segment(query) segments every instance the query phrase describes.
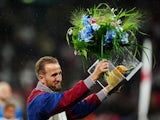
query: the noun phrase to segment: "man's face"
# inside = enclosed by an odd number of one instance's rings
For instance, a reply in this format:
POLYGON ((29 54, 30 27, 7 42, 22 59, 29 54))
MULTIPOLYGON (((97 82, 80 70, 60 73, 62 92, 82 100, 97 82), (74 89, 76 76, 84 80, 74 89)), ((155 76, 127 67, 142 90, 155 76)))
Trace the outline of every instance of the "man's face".
POLYGON ((56 91, 60 91, 62 87, 61 88, 62 76, 62 71, 60 65, 57 63, 51 63, 47 64, 44 66, 45 74, 39 76, 42 76, 40 77, 42 84, 43 84, 50 88, 51 90, 56 91))

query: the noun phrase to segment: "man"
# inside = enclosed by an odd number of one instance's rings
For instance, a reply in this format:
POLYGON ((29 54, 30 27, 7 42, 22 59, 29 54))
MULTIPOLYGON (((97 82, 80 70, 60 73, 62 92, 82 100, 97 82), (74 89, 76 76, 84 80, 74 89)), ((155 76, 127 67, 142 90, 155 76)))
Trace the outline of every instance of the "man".
POLYGON ((35 66, 35 72, 39 81, 35 89, 33 89, 33 90, 28 98, 27 103, 27 109, 28 119, 31 120, 46 120, 50 118, 50 117, 54 115, 62 112, 65 111, 68 120, 73 120, 85 117, 87 115, 97 108, 101 103, 103 99, 107 96, 107 94, 109 91, 109 87, 106 87, 97 93, 96 94, 92 94, 85 98, 84 97, 89 91, 89 90, 95 83, 103 74, 104 73, 108 71, 108 61, 105 59, 99 62, 96 67, 94 71, 89 77, 84 80, 81 80, 72 88, 63 92, 60 92, 61 88, 62 88, 61 84, 62 80, 62 71, 59 63, 57 59, 50 56, 47 56, 40 58, 37 62, 35 66))

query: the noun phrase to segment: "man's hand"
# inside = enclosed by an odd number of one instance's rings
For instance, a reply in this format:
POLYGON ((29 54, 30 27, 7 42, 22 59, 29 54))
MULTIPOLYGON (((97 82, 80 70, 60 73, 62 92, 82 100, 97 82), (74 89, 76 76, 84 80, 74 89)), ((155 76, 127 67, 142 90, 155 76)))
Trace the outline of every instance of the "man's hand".
POLYGON ((105 59, 103 59, 103 60, 99 62, 96 66, 96 67, 94 71, 91 75, 91 78, 95 81, 97 81, 103 74, 104 73, 108 71, 109 64, 107 60, 105 59))

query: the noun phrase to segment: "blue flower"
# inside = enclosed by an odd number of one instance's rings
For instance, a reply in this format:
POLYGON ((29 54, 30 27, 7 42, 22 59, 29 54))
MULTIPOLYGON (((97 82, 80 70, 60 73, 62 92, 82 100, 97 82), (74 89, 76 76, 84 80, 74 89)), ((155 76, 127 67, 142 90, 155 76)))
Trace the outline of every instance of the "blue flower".
POLYGON ((92 24, 91 24, 93 31, 96 32, 100 27, 98 24, 94 23, 92 24))
POLYGON ((79 41, 85 40, 83 41, 87 42, 91 42, 91 38, 93 37, 92 33, 93 29, 92 31, 92 26, 90 25, 85 26, 80 32, 79 35, 79 41))
POLYGON ((126 32, 125 31, 122 35, 122 39, 121 40, 122 44, 126 44, 130 41, 128 41, 129 34, 126 32))
POLYGON ((82 22, 84 26, 88 25, 88 23, 89 25, 92 18, 90 15, 86 15, 82 17, 82 22))
POLYGON ((105 43, 106 45, 110 43, 112 39, 113 40, 116 36, 116 32, 114 30, 110 29, 107 33, 106 31, 105 39, 105 43))

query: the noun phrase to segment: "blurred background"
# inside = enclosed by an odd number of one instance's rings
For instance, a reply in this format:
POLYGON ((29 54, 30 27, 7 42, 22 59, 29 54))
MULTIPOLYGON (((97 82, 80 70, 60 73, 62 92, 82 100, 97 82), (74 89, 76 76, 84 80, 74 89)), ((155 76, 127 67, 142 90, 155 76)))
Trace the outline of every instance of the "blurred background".
MULTIPOLYGON (((38 81, 34 73, 34 65, 37 60, 41 57, 46 55, 50 55, 58 58, 62 66, 63 74, 63 89, 65 90, 71 88, 79 79, 83 79, 89 75, 82 67, 82 60, 80 56, 75 56, 73 48, 68 47, 65 36, 68 29, 71 25, 69 21, 70 20, 71 12, 77 8, 89 8, 102 2, 106 2, 113 7, 128 9, 135 7, 139 9, 144 12, 146 16, 141 30, 149 35, 145 36, 137 34, 138 41, 142 44, 145 39, 149 39, 151 41, 153 49, 152 53, 153 60, 156 60, 156 65, 152 65, 151 74, 152 75, 151 82, 151 92, 149 100, 148 110, 147 115, 149 120, 160 120, 160 50, 160 46, 159 48, 160 40, 160 0, 1 0, 0 3, 0 81, 9 83, 11 87, 12 93, 12 100, 17 107, 21 110, 23 119, 27 120, 26 113, 26 100, 28 96, 31 91, 36 85, 37 81, 38 81)), ((141 71, 138 71, 134 77, 123 87, 121 94, 114 94, 107 98, 101 106, 93 113, 88 116, 83 120, 138 120, 138 109, 139 105, 141 76, 141 71)), ((7 93, 3 91, 0 91, 2 95, 6 95, 7 93)), ((141 56, 139 59, 141 60, 141 56)))

